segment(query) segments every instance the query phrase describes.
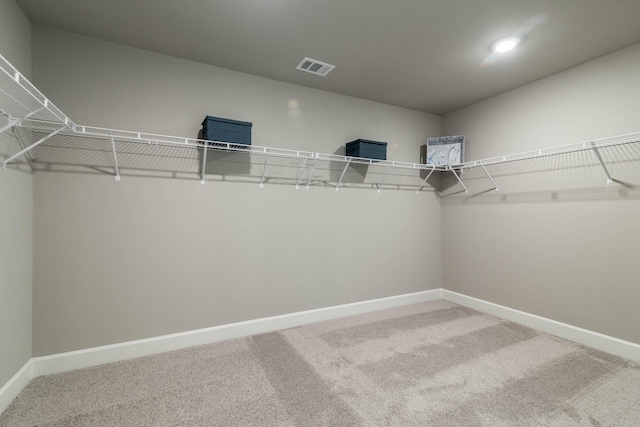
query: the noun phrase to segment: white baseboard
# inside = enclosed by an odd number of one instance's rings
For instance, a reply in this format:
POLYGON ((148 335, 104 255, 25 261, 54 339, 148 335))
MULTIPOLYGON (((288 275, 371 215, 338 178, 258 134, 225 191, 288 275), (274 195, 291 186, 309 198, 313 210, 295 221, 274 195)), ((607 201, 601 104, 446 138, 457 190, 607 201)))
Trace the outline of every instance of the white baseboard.
POLYGON ((33 358, 33 376, 46 375, 144 356, 200 345, 284 329, 322 321, 437 299, 441 299, 440 289, 425 291, 329 307, 252 320, 150 338, 80 350, 47 356, 33 358))
POLYGON ((30 359, 0 390, 0 414, 4 411, 15 398, 31 380, 33 377, 33 373, 32 369, 33 365, 33 359, 30 359))
POLYGON ((490 302, 451 291, 441 289, 442 298, 451 302, 464 306, 544 332, 599 350, 638 362, 640 362, 640 345, 635 343, 623 340, 574 326, 490 302))
POLYGON ((46 356, 33 358, 0 389, 0 414, 32 379, 41 375, 47 375, 170 351, 184 348, 284 329, 321 321, 328 320, 432 300, 442 299, 502 318, 554 335, 609 353, 640 362, 640 345, 566 324, 454 292, 442 289, 426 291, 311 310, 229 324, 156 337, 46 356))

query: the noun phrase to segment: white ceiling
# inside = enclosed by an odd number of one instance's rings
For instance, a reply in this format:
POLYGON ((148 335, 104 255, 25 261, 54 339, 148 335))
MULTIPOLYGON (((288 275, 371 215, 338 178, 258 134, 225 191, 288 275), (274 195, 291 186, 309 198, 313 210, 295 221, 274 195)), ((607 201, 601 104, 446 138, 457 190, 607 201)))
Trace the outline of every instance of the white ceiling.
POLYGON ((531 82, 633 44, 640 42, 640 0, 182 0, 54 0, 16 0, 32 22, 173 56, 283 81, 436 114, 443 114, 531 82), (489 47, 497 38, 522 33, 526 38, 518 49, 498 57, 491 57, 489 47), (305 56, 335 65, 335 69, 325 78, 294 69, 305 56))

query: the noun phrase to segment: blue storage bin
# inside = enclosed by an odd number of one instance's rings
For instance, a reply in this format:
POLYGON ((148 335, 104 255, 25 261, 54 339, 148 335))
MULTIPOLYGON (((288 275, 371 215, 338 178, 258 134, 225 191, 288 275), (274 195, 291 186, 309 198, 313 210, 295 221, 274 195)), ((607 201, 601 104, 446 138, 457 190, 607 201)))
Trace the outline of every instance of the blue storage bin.
POLYGON ((251 145, 251 133, 252 123, 211 116, 207 116, 202 123, 202 138, 206 140, 232 143, 236 144, 251 145))
POLYGON ((380 160, 386 160, 386 153, 387 143, 383 142, 361 139, 356 140, 346 144, 346 156, 366 158, 380 160))

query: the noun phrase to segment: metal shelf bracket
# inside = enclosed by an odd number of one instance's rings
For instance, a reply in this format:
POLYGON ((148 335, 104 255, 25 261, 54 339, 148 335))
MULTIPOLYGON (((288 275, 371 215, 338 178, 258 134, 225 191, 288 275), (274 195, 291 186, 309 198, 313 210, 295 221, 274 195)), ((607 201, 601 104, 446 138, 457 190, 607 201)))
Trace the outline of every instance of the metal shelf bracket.
POLYGON ((268 156, 265 151, 265 158, 263 163, 263 167, 261 179, 260 184, 260 188, 264 188, 264 184, 266 168, 268 159, 268 156))
POLYGON ((305 157, 297 179, 295 188, 298 190, 301 179, 306 166, 307 161, 308 159, 306 158, 305 157))
POLYGON ((483 164, 480 161, 480 165, 493 184, 494 185, 494 189, 492 190, 499 191, 499 187, 493 178, 489 173, 483 164))
POLYGON ((29 113, 24 117, 22 118, 16 118, 10 117, 8 118, 9 122, 8 124, 1 128, 0 129, 0 134, 1 134, 10 129, 16 126, 17 126, 21 125, 24 120, 29 118, 33 116, 43 110, 44 110, 44 107, 42 107, 29 113))
POLYGON ((50 138, 56 135, 66 129, 68 128, 66 127, 62 127, 55 131, 42 138, 36 142, 17 153, 7 159, 3 163, 3 169, 6 169, 8 164, 12 161, 43 143, 50 138))
POLYGON ((345 174, 347 169, 349 166, 351 162, 351 158, 348 158, 344 168, 338 182, 336 186, 336 191, 339 191, 339 187, 345 174))
POLYGON ((308 178, 306 186, 306 190, 309 190, 311 181, 317 164, 317 155, 316 153, 314 163, 312 167, 308 176, 308 178))
POLYGON ((451 171, 460 183, 464 189, 464 193, 468 193, 468 189, 465 185, 461 179, 455 171, 455 169, 451 167, 447 168, 451 171))
POLYGON ((416 194, 419 194, 421 190, 427 181, 435 170, 435 166, 433 166, 430 172, 429 172, 416 191, 416 194))
POLYGON ((596 142, 591 142, 591 145, 594 152, 604 171, 607 177, 607 184, 611 184, 615 181, 614 180, 607 168, 605 163, 601 156, 601 155, 595 143, 596 142))
POLYGON ((201 184, 204 185, 206 181, 205 176, 206 166, 208 147, 208 143, 205 142, 203 146, 202 171, 201 169, 201 184))
POLYGON ((118 164, 115 145, 115 141, 113 135, 111 135, 110 138, 113 157, 114 161, 115 177, 115 181, 120 181, 119 167, 118 164))
MULTIPOLYGON (((19 132, 18 132, 16 127, 14 127, 11 129, 15 139, 19 142, 21 147, 23 147, 27 146, 19 132)), ((27 161, 32 172, 34 170, 33 163, 31 157, 29 153, 27 153, 26 155, 25 153, 25 158, 27 161)))
POLYGON ((0 129, 0 134, 1 134, 8 130, 13 128, 13 127, 18 125, 20 124, 22 120, 20 119, 15 119, 11 117, 10 116, 8 124, 1 128, 0 129))

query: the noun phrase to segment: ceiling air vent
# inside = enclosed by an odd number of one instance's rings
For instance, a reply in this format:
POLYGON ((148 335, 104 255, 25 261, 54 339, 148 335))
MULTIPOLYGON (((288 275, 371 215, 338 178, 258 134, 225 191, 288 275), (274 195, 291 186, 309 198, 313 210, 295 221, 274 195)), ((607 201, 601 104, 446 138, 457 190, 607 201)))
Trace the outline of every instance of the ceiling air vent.
POLYGON ((306 57, 300 63, 296 68, 296 69, 318 75, 325 76, 331 71, 335 68, 335 66, 319 61, 306 57))

